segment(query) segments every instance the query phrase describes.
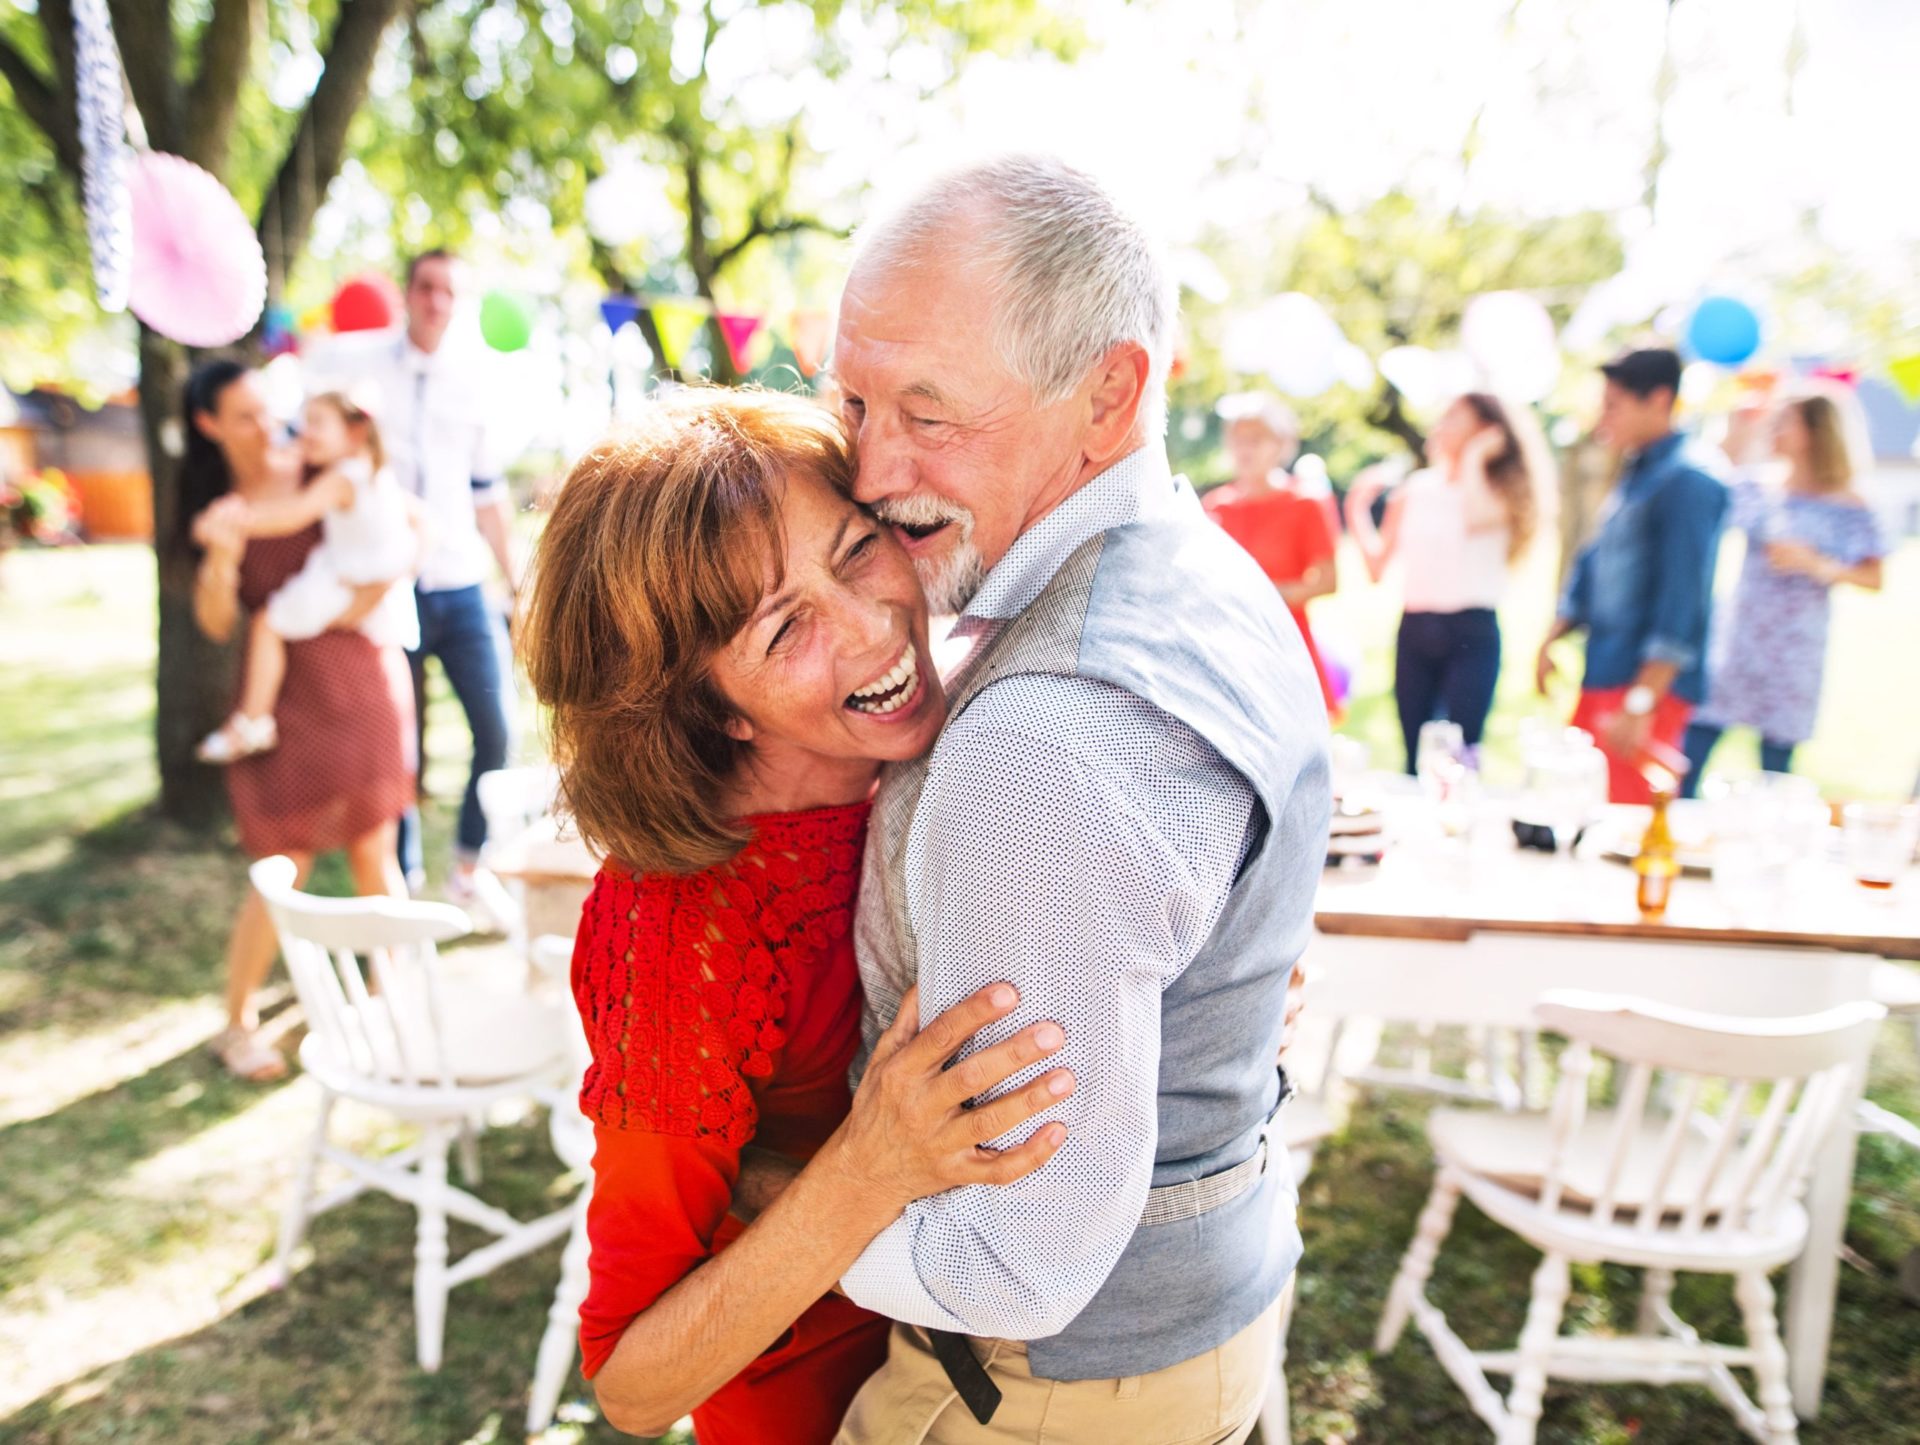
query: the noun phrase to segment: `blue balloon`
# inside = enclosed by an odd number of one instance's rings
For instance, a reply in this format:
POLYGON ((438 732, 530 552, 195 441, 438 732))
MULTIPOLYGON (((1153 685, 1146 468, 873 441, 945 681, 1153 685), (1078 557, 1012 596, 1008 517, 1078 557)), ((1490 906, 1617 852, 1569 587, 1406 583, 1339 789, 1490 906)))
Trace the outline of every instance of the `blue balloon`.
POLYGON ((1761 335, 1760 319, 1752 308, 1738 299, 1726 296, 1709 296, 1700 302, 1689 321, 1686 336, 1687 348, 1703 360, 1730 366, 1739 365, 1752 357, 1759 348, 1761 335))

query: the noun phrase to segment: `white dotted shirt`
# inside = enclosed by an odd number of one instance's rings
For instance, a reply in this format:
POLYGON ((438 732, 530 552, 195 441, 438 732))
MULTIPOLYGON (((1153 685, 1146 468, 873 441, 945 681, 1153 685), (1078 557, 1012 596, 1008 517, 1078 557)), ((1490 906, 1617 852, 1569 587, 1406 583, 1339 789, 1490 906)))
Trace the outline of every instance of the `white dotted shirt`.
MULTIPOLYGON (((1023 673, 992 683, 940 737, 907 838, 906 903, 918 946, 921 1019, 930 1019, 987 983, 1008 979, 1021 990, 1016 1014, 977 1037, 977 1049, 1049 1018, 1065 1029, 1065 1049, 1004 1087, 1017 1088, 1046 1069, 1064 1064, 1078 1079, 1074 1096, 997 1143, 1017 1143, 1047 1118, 1063 1120, 1070 1133, 1060 1152, 1040 1171, 1009 1187, 974 1186, 916 1202, 869 1246, 842 1281, 857 1303, 901 1321, 988 1337, 1035 1339, 1058 1333, 1091 1300, 1113 1268, 1142 1217, 1156 1147, 1161 995, 1195 956, 1216 924, 1248 845, 1256 798, 1250 785, 1191 729, 1138 697, 1092 679, 1023 673)), ((1136 452, 1095 478, 1020 538, 990 575, 954 631, 960 638, 987 639, 1032 602, 1078 545, 1171 497, 1173 485, 1158 447, 1136 452)), ((890 969, 893 961, 861 958, 862 971, 890 969)))

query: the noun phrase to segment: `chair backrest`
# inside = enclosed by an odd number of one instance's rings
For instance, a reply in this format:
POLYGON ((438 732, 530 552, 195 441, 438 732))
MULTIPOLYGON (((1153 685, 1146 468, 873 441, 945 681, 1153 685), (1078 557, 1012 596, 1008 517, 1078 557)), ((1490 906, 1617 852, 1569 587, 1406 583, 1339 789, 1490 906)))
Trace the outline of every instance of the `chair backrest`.
POLYGON ((1838 1115, 1863 1071, 1885 1009, 1863 999, 1799 1017, 1737 1017, 1704 1013, 1630 997, 1567 990, 1546 993, 1535 1008, 1540 1027, 1568 1038, 1552 1109, 1551 1140, 1541 1195, 1544 1209, 1585 1210, 1594 1221, 1613 1225, 1624 1210, 1640 1232, 1671 1231, 1697 1235, 1770 1228, 1781 1210, 1804 1191, 1819 1146, 1831 1128, 1852 1126, 1838 1115), (1599 1154, 1593 1154, 1587 1112, 1596 1055, 1613 1060, 1615 1093, 1599 1154))
POLYGON ((557 801, 560 781, 559 770, 550 764, 497 769, 482 773, 476 783, 478 799, 486 821, 489 840, 503 841, 520 835, 537 820, 553 811, 557 801))
POLYGON ((470 932, 468 916, 451 905, 376 897, 326 899, 296 889, 297 869, 290 858, 272 857, 254 863, 249 878, 270 912, 310 1033, 331 1065, 374 1083, 415 1087, 454 1086, 437 979, 435 944, 470 932))

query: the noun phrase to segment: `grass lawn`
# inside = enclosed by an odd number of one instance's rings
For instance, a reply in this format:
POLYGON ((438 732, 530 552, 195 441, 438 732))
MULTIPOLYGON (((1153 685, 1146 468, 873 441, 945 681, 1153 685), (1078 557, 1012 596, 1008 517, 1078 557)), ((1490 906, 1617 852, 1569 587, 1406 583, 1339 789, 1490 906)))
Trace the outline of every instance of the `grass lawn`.
MULTIPOLYGON (((260 1089, 231 1083, 201 1048, 218 1026, 223 931, 245 880, 238 851, 180 835, 151 819, 152 567, 138 548, 16 554, 0 566, 0 1443, 51 1445, 320 1441, 453 1445, 517 1437, 536 1344, 557 1272, 557 1247, 455 1292, 443 1371, 429 1378, 412 1367, 411 1214, 397 1202, 368 1196, 321 1220, 311 1234, 311 1258, 284 1293, 265 1287, 276 1214, 313 1102, 300 1081, 260 1089)), ((1289 1363, 1298 1440, 1476 1442, 1487 1436, 1416 1337, 1382 1360, 1367 1351, 1376 1311, 1431 1177, 1418 1106, 1381 1097, 1324 1151, 1303 1195, 1308 1249, 1289 1363)), ((1902 1301, 1893 1275, 1920 1238, 1920 1158, 1874 1138, 1862 1144, 1826 1414, 1803 1434, 1808 1442, 1920 1440, 1920 1310, 1902 1301)), ((1852 793, 1904 793, 1920 746, 1912 668, 1887 663, 1920 654, 1920 555, 1907 552, 1885 597, 1843 601, 1826 724, 1805 762, 1831 788, 1852 793)), ((1557 1387, 1549 1392, 1543 1441, 1720 1441, 1742 1438, 1704 1391, 1557 1387)), ((1433 1288, 1473 1343, 1517 1335, 1531 1253, 1466 1207, 1433 1288)), ((1350 724, 1389 766, 1399 754, 1387 684, 1394 603, 1387 589, 1351 588, 1315 613, 1323 631, 1361 660, 1350 724)), ((542 1123, 536 1119, 488 1135, 486 1195, 525 1215, 558 1186, 542 1123)), ((1577 1271, 1570 1315, 1593 1328, 1630 1322, 1638 1283, 1628 1271, 1577 1271)), ((1871 1090, 1889 1108, 1920 1116, 1920 1065, 1910 1033, 1887 1030, 1871 1090)), ((452 799, 463 775, 457 711, 441 696, 433 713, 434 792, 452 799)), ((1541 629, 1545 571, 1519 590, 1506 621, 1511 658, 1525 659, 1541 629)), ((1679 1305, 1706 1329, 1729 1327, 1729 1292, 1712 1282, 1684 1281, 1679 1305)), ((579 1388, 552 1441, 612 1441, 579 1388)), ((1490 752, 1504 768, 1524 701, 1511 668, 1490 752)), ((369 1143, 401 1145, 376 1117, 348 1114, 344 1125, 369 1143)), ((430 860, 444 857, 450 810, 444 801, 430 810, 430 860)), ((345 891, 337 868, 320 885, 345 891)))

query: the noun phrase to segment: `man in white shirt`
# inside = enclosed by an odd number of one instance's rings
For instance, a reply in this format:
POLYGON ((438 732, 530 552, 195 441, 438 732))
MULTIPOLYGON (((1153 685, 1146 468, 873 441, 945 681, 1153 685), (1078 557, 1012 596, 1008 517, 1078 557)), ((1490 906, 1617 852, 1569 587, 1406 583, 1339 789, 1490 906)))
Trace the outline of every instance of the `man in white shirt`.
MULTIPOLYGON (((478 381, 442 344, 456 303, 456 257, 435 249, 412 259, 405 280, 406 326, 370 356, 358 375, 381 397, 380 424, 388 461, 403 487, 422 499, 428 519, 429 550, 417 583, 422 646, 410 655, 422 744, 425 725, 425 667, 428 656, 437 657, 465 713, 473 740, 472 765, 459 816, 448 895, 460 903, 473 903, 478 857, 487 835, 476 780, 506 762, 510 736, 508 704, 509 646, 503 619, 489 602, 484 586, 496 567, 516 594, 520 576, 511 546, 510 497, 486 451, 484 400, 478 381)), ((424 882, 424 861, 417 808, 401 820, 400 860, 416 893, 424 882)))

